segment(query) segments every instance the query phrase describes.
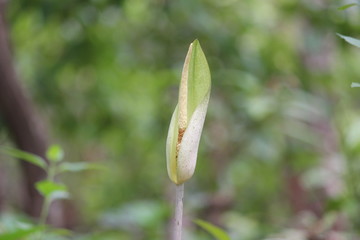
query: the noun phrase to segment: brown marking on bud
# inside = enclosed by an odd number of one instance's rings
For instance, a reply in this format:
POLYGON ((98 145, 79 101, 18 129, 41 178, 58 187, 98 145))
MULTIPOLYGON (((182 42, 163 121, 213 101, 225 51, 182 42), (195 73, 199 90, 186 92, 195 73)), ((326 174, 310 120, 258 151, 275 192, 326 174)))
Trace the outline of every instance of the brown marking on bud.
POLYGON ((178 137, 176 148, 176 159, 177 159, 180 148, 180 146, 183 136, 185 132, 186 128, 179 128, 178 137))

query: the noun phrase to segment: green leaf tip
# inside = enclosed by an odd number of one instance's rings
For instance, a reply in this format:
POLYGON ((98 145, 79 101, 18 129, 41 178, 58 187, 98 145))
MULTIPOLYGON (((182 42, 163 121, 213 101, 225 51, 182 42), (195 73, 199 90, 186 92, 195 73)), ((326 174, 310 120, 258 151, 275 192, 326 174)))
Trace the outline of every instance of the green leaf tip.
POLYGON ((360 40, 358 40, 358 39, 347 36, 337 33, 337 35, 343 39, 347 42, 354 46, 359 47, 360 49, 360 40))
POLYGON ((196 44, 200 44, 198 39, 195 39, 191 44, 195 45, 196 44))
POLYGON ((166 145, 167 168, 170 179, 176 184, 180 184, 191 178, 195 170, 198 148, 207 110, 210 95, 211 85, 211 79, 209 67, 205 56, 198 40, 196 38, 190 45, 188 52, 186 56, 182 73, 179 90, 179 97, 178 104, 173 113, 170 124, 166 145))
POLYGON ((195 223, 199 226, 205 230, 214 237, 218 240, 230 240, 230 238, 227 233, 218 227, 208 222, 199 219, 192 221, 195 223))
POLYGON ((356 3, 349 3, 351 4, 347 4, 339 7, 338 10, 345 10, 351 7, 359 5, 356 3))
POLYGON ((3 152, 3 153, 11 157, 15 158, 28 162, 37 166, 45 170, 47 168, 47 164, 45 160, 39 156, 36 155, 31 153, 13 148, 7 147, 5 147, 0 150, 3 152))

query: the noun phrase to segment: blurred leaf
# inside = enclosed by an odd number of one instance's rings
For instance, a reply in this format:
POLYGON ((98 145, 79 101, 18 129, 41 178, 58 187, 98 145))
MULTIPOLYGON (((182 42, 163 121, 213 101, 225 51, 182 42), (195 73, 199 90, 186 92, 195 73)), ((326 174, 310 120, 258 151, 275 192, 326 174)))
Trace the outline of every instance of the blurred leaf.
POLYGON ((230 240, 230 238, 228 235, 228 234, 218 227, 213 225, 213 224, 207 222, 202 220, 196 219, 198 220, 194 220, 194 222, 205 230, 218 240, 230 240))
POLYGON ((27 152, 12 148, 4 148, 3 151, 6 154, 12 157, 26 161, 35 165, 43 169, 46 169, 47 165, 46 161, 42 158, 34 154, 29 153, 27 152))
POLYGON ((103 166, 99 164, 82 162, 78 162, 74 163, 64 162, 59 167, 59 172, 78 172, 86 170, 105 170, 107 169, 103 166))
POLYGON ((61 199, 66 199, 70 198, 70 196, 69 192, 65 191, 53 191, 50 196, 51 201, 52 200, 61 199))
POLYGON ((320 229, 318 229, 322 232, 325 232, 333 227, 336 222, 338 218, 338 211, 331 211, 331 210, 326 212, 325 216, 323 216, 322 221, 322 225, 320 229))
POLYGON ((336 34, 339 36, 349 43, 355 46, 360 48, 360 40, 358 40, 358 39, 347 36, 342 35, 338 33, 336 34))
POLYGON ((55 162, 59 162, 63 159, 64 155, 64 153, 62 149, 59 145, 51 145, 48 149, 46 153, 46 156, 50 161, 55 162))
POLYGON ((358 148, 360 144, 360 119, 359 117, 356 117, 352 118, 347 122, 347 126, 344 132, 345 133, 344 137, 345 139, 345 143, 349 149, 358 149, 358 148))
POLYGON ((7 233, 0 234, 0 240, 19 240, 24 238, 28 236, 37 232, 39 232, 43 230, 43 227, 31 227, 33 228, 25 229, 19 229, 15 231, 7 233))
POLYGON ((337 9, 339 10, 345 10, 353 6, 359 5, 356 3, 350 3, 352 4, 347 4, 342 6, 337 9))
POLYGON ((259 239, 258 235, 262 228, 258 221, 248 216, 243 215, 236 211, 228 211, 223 217, 222 219, 227 228, 232 234, 233 237, 234 235, 234 239, 259 239))
POLYGON ((67 187, 63 184, 56 183, 48 180, 44 180, 36 183, 36 188, 41 194, 43 196, 46 198, 49 198, 53 200, 56 199, 60 199, 69 198, 69 194, 67 190, 67 187))
POLYGON ((336 198, 332 198, 326 201, 325 208, 326 206, 326 212, 334 212, 338 211, 338 212, 342 210, 347 203, 348 199, 345 197, 338 197, 336 198))
POLYGON ((351 85, 352 88, 359 87, 360 87, 360 83, 353 82, 351 85))
POLYGON ((272 97, 266 96, 257 96, 255 97, 249 98, 246 107, 246 109, 251 117, 252 117, 256 120, 262 120, 272 113, 275 109, 274 99, 272 97))

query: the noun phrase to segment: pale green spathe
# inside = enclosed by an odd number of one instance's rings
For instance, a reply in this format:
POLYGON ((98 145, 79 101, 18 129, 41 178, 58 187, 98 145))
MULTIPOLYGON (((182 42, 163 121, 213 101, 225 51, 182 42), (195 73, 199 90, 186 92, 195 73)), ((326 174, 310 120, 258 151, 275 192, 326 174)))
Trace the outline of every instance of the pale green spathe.
POLYGON ((172 116, 167 139, 166 148, 167 168, 170 179, 176 184, 180 184, 191 178, 195 170, 199 143, 205 119, 209 100, 211 85, 211 79, 209 67, 204 54, 198 41, 196 39, 190 46, 185 61, 180 85, 179 98, 179 102, 172 116), (182 137, 179 138, 179 127, 185 131, 182 137), (181 120, 181 126, 178 125, 181 120))

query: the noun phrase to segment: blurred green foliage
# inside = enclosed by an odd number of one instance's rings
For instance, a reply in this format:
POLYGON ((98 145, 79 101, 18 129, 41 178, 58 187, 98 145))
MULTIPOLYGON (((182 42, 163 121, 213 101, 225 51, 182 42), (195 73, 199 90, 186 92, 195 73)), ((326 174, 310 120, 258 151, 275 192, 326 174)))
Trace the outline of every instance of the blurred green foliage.
POLYGON ((215 208, 210 202, 219 195, 232 203, 214 219, 229 232, 232 239, 264 239, 270 236, 299 236, 323 222, 325 234, 330 234, 336 221, 342 222, 337 234, 346 236, 360 234, 360 176, 360 131, 359 90, 349 88, 352 81, 358 82, 360 51, 337 37, 336 33, 359 38, 360 13, 357 5, 342 11, 337 9, 348 3, 344 1, 230 0, 124 0, 58 1, 40 0, 34 1, 14 0, 9 2, 7 15, 17 71, 47 122, 53 139, 64 147, 68 159, 100 163, 108 167, 110 172, 90 172, 75 176, 64 177, 83 217, 84 228, 94 225, 88 235, 79 235, 79 239, 166 239, 173 191, 167 176, 165 161, 165 140, 172 111, 177 101, 177 89, 182 65, 189 43, 198 38, 207 57, 212 74, 213 89, 199 154, 196 175, 186 186, 185 212, 186 239, 208 239, 208 235, 191 224, 190 219, 203 218, 213 221, 206 213, 215 208), (338 215, 337 221, 330 218, 334 213, 338 215), (304 192, 296 190, 299 185, 304 192))

